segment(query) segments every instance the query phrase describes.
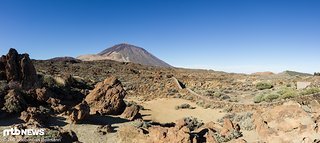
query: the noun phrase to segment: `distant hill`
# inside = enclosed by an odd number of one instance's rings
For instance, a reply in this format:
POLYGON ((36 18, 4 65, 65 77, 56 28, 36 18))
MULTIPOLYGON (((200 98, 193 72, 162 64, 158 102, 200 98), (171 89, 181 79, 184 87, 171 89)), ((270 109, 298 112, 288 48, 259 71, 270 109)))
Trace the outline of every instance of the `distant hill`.
POLYGON ((260 72, 252 73, 251 75, 264 76, 270 75, 274 75, 274 73, 272 72, 267 71, 265 72, 260 72))
POLYGON ((299 72, 295 71, 290 71, 289 70, 279 73, 281 75, 296 76, 312 76, 312 74, 299 72))
POLYGON ((81 62, 81 60, 71 57, 57 57, 53 58, 47 60, 49 61, 57 61, 72 62, 81 62))
POLYGON ((144 49, 140 47, 129 44, 123 43, 122 44, 118 44, 106 49, 99 53, 98 54, 82 55, 76 58, 85 61, 105 60, 112 60, 122 62, 127 62, 138 63, 144 65, 156 66, 163 67, 170 67, 172 66, 168 64, 153 55, 144 49))

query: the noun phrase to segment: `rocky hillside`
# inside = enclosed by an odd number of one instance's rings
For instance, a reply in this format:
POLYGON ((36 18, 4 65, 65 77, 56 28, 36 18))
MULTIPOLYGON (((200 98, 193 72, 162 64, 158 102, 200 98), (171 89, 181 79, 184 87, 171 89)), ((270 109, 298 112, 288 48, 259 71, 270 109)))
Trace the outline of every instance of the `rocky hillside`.
POLYGON ((120 62, 129 62, 152 66, 167 67, 171 67, 171 66, 153 55, 144 49, 143 48, 128 44, 124 43, 123 44, 119 44, 111 47, 97 54, 85 55, 84 55, 77 57, 79 59, 85 61, 105 60, 112 60, 120 62))

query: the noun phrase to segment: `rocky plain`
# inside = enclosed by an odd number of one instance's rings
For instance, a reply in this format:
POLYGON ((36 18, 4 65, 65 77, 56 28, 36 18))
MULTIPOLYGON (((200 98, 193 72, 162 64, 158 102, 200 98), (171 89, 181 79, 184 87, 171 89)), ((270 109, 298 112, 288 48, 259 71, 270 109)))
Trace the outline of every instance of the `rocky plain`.
POLYGON ((8 53, 0 58, 0 133, 9 128, 26 129, 45 129, 45 134, 41 136, 16 135, 0 136, 0 141, 23 142, 48 142, 52 141, 63 142, 77 142, 92 143, 96 142, 119 143, 221 143, 225 142, 236 143, 262 143, 266 142, 275 143, 320 143, 320 77, 312 75, 289 71, 277 74, 266 72, 251 74, 240 74, 209 70, 174 68, 176 67, 159 67, 128 62, 119 62, 110 60, 88 61, 66 58, 60 58, 53 60, 31 60, 28 54, 20 54, 13 48, 8 53))

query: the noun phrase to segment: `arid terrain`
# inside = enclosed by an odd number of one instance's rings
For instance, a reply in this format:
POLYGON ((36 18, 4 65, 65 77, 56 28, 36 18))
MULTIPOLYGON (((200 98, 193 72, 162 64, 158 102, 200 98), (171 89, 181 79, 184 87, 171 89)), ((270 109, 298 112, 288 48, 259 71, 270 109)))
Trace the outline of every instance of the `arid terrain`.
POLYGON ((224 142, 237 143, 247 142, 252 143, 268 142, 273 143, 320 143, 320 77, 291 71, 286 71, 278 74, 267 72, 261 72, 253 74, 240 74, 209 70, 175 68, 168 66, 164 67, 145 65, 135 63, 106 60, 83 61, 71 58, 57 58, 53 60, 31 60, 27 54, 18 54, 16 50, 10 49, 9 53, 0 58, 0 129, 1 133, 6 129, 15 127, 18 129, 45 128, 45 136, 12 135, 6 136, 0 136, 0 142, 9 140, 20 141, 28 139, 41 139, 44 143, 46 139, 56 139, 62 142, 76 142, 93 143, 97 142, 118 143, 220 143, 224 142))

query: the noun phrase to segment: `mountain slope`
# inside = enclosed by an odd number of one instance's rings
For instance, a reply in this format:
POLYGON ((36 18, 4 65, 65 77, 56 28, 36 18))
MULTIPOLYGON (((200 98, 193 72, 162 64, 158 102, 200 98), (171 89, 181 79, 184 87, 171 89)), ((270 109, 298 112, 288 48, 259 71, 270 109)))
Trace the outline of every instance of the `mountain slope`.
POLYGON ((111 47, 102 51, 103 52, 97 53, 99 54, 84 55, 77 57, 79 59, 85 61, 105 60, 112 60, 122 62, 129 62, 138 63, 144 65, 156 66, 165 67, 171 67, 170 65, 159 59, 144 49, 143 48, 128 44, 124 43, 123 43, 111 47))

